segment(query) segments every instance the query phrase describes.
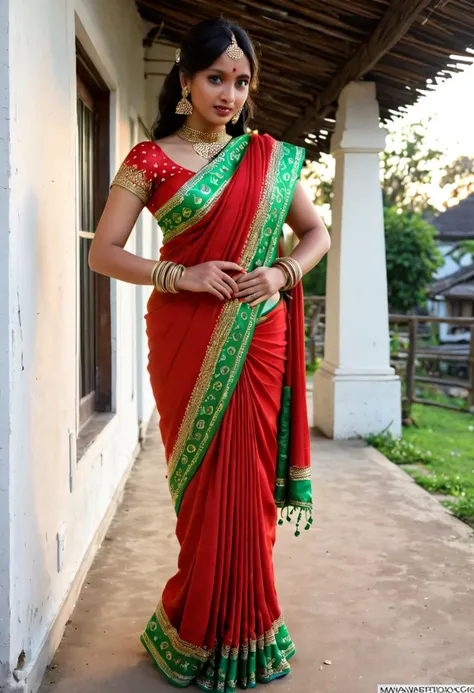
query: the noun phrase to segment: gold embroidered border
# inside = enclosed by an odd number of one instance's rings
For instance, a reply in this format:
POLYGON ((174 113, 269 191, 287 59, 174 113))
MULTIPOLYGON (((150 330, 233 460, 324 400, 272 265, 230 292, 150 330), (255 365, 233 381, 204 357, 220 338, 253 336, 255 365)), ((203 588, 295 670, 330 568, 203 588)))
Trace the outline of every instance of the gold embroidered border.
POLYGON ((221 153, 198 171, 187 181, 179 189, 162 207, 157 210, 154 215, 156 220, 159 224, 162 218, 172 210, 176 206, 182 203, 185 197, 195 185, 199 183, 206 174, 211 166, 217 165, 223 162, 225 158, 223 154, 221 153))
MULTIPOLYGON (((256 639, 249 640, 246 644, 231 648, 227 645, 220 648, 216 647, 212 652, 210 664, 215 671, 216 665, 216 658, 248 660, 249 652, 254 655, 258 650, 262 650, 267 646, 277 645, 282 657, 281 661, 274 670, 271 665, 275 660, 270 658, 270 666, 257 668, 255 672, 251 673, 247 676, 239 676, 237 671, 237 678, 233 680, 244 685, 249 682, 255 683, 258 677, 267 677, 291 669, 287 661, 287 656, 291 656, 295 651, 295 647, 289 635, 281 638, 282 642, 289 642, 290 644, 287 648, 281 649, 277 644, 276 637, 280 628, 285 625, 282 614, 272 625, 270 629, 263 635, 256 639)), ((214 690, 214 682, 204 674, 198 677, 197 682, 202 686, 210 690, 214 690)), ((223 681, 217 683, 217 690, 225 690, 223 681)), ((225 672, 219 668, 218 674, 225 677, 225 672)), ((227 681, 227 686, 232 687, 231 682, 227 681)))
POLYGON ((240 301, 232 301, 226 303, 221 312, 208 345, 195 385, 184 414, 177 438, 168 463, 168 477, 171 483, 171 478, 180 457, 180 453, 192 432, 194 422, 198 414, 202 399, 207 391, 213 375, 218 358, 227 339, 240 308, 240 301))
POLYGON ((144 172, 135 166, 129 166, 123 162, 109 187, 116 185, 126 189, 133 193, 145 204, 147 203, 152 187, 152 182, 148 180, 144 172))
MULTIPOLYGON (((221 153, 198 171, 160 208, 155 212, 154 217, 159 224, 168 213, 177 206, 183 203, 186 195, 196 186, 201 182, 206 175, 225 161, 228 152, 226 147, 221 153)), ((186 230, 204 217, 210 208, 221 195, 232 178, 228 179, 221 186, 210 198, 189 220, 185 221, 177 227, 170 231, 164 231, 163 245, 172 239, 186 230)), ((234 138, 232 145, 236 147, 239 151, 245 150, 248 146, 250 140, 245 139, 249 136, 243 135, 238 138, 234 138), (237 144, 235 140, 240 140, 237 144)), ((229 158, 234 159, 232 151, 229 158)))
MULTIPOLYGON (((256 312, 252 311, 248 320, 246 329, 237 355, 226 385, 222 393, 220 401, 215 410, 206 432, 201 441, 197 455, 201 453, 207 441, 209 431, 212 430, 215 423, 227 401, 229 390, 233 383, 234 376, 240 365, 240 360, 244 351, 247 347, 247 339, 249 331, 253 328, 252 324, 256 319, 256 312)), ((180 483, 180 488, 175 491, 172 495, 172 500, 175 505, 182 488, 186 485, 189 474, 194 472, 190 465, 187 465, 180 483)), ((229 325, 223 325, 226 327, 227 335, 230 334, 233 324, 240 309, 240 301, 236 300, 229 303, 232 307, 236 303, 236 313, 229 321, 229 325)), ((217 356, 214 361, 214 368, 212 372, 214 372, 217 361, 217 356)), ((202 400, 203 394, 199 392, 201 399, 202 400)), ((191 425, 193 424, 193 420, 191 420, 191 425)), ((219 321, 222 322, 223 318, 219 321)))
POLYGON ((292 507, 305 509, 312 510, 313 506, 312 502, 307 502, 291 500, 276 500, 275 503, 278 507, 282 508, 287 507, 292 507))
POLYGON ((276 142, 272 151, 264 185, 262 189, 256 213, 252 222, 248 236, 241 255, 240 263, 244 268, 248 267, 255 253, 259 243, 264 224, 270 212, 271 202, 271 192, 276 181, 277 176, 278 162, 281 156, 282 146, 280 142, 276 142))
POLYGON ((177 682, 185 687, 196 677, 196 671, 187 676, 183 675, 178 672, 171 670, 164 657, 159 651, 146 633, 142 634, 143 639, 150 651, 157 664, 163 671, 170 680, 177 682))
MULTIPOLYGON (((286 187, 285 198, 282 204, 280 204, 279 217, 275 228, 281 228, 284 224, 291 201, 289 199, 293 193, 300 171, 302 160, 304 157, 305 149, 294 145, 295 153, 295 158, 292 162, 292 171, 290 176, 290 180, 286 182, 286 187)), ((272 258, 279 239, 274 235, 268 249, 266 260, 266 264, 270 262, 272 258)), ((284 153, 285 147, 285 143, 280 143, 284 153)))
POLYGON ((290 480, 296 481, 301 480, 311 480, 311 467, 302 467, 290 466, 289 472, 289 476, 290 480))
MULTIPOLYGON (((163 632, 170 641, 171 645, 178 653, 184 657, 193 657, 205 663, 218 652, 225 658, 236 658, 241 652, 245 657, 249 652, 256 652, 257 649, 262 649, 266 646, 276 643, 276 637, 280 628, 285 625, 283 615, 273 622, 270 629, 256 639, 250 639, 247 644, 232 648, 226 645, 209 650, 203 647, 196 646, 181 639, 178 632, 170 622, 164 609, 162 602, 160 600, 155 613, 158 622, 163 632)), ((145 631, 142 635, 150 647, 159 658, 163 659, 161 655, 145 631)), ((171 672, 173 676, 176 674, 171 672)), ((289 639, 289 637, 282 640, 289 639)))
POLYGON ((212 652, 203 648, 187 642, 181 639, 177 631, 172 625, 169 620, 163 606, 162 601, 160 601, 157 607, 155 614, 159 624, 165 634, 169 639, 174 649, 183 656, 191 656, 196 658, 205 663, 209 658, 212 652))
POLYGON ((285 624, 283 616, 282 614, 278 619, 274 621, 268 630, 261 636, 256 639, 250 639, 244 644, 232 648, 228 645, 222 645, 220 649, 220 653, 222 657, 226 658, 230 657, 235 658, 240 652, 244 655, 244 659, 248 654, 248 652, 256 652, 257 648, 260 649, 265 645, 269 645, 277 641, 275 637, 277 635, 280 628, 285 624))
MULTIPOLYGON (((217 201, 223 193, 230 182, 230 179, 224 182, 221 186, 199 210, 195 212, 193 216, 188 220, 184 221, 178 226, 172 230, 163 233, 163 245, 164 245, 204 218, 210 209, 217 201)), ((159 224, 158 218, 157 220, 159 224)))
MULTIPOLYGON (((214 688, 214 681, 204 676, 199 676, 197 680, 198 684, 207 690, 211 691, 215 690, 224 692, 228 688, 235 688, 237 681, 242 687, 246 688, 250 683, 252 688, 257 681, 263 682, 266 680, 270 680, 277 675, 283 672, 291 669, 284 652, 281 649, 282 659, 275 669, 271 665, 257 668, 256 671, 251 673, 246 676, 240 676, 236 671, 237 678, 230 681, 218 681, 216 684, 217 688, 214 688)), ((226 673, 219 668, 218 675, 226 677, 226 673)), ((294 654, 295 650, 294 645, 291 649, 290 655, 294 654)), ((270 660, 271 663, 275 660, 270 660)))

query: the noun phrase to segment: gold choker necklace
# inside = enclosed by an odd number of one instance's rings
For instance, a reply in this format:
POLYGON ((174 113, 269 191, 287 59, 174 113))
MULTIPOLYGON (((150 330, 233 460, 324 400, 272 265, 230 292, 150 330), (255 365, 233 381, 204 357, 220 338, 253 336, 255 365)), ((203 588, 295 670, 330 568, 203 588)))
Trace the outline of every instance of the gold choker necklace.
POLYGON ((190 128, 183 124, 176 132, 178 136, 187 141, 193 143, 193 148, 199 156, 209 160, 217 156, 232 138, 225 130, 217 133, 206 133, 190 128))

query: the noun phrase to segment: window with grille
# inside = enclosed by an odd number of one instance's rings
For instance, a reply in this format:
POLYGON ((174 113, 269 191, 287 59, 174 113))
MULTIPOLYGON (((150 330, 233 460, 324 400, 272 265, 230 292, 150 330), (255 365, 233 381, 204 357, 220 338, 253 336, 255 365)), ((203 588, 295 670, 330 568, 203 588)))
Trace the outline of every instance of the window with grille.
POLYGON ((91 271, 88 265, 88 255, 94 232, 107 198, 109 178, 109 92, 80 45, 77 43, 77 99, 76 198, 79 265, 79 338, 78 342, 79 368, 80 427, 89 421, 95 412, 111 411, 111 355, 110 312, 110 280, 91 271))

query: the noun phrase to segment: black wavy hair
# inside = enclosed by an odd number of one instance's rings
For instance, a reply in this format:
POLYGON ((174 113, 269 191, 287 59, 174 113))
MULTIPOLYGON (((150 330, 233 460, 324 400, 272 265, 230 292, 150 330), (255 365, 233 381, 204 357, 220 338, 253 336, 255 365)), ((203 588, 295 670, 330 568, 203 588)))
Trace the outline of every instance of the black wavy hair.
MULTIPOLYGON (((206 69, 215 62, 231 43, 233 32, 239 46, 249 60, 251 71, 250 89, 255 90, 258 83, 258 61, 252 41, 246 32, 240 27, 224 19, 213 19, 203 21, 193 26, 182 39, 180 46, 180 62, 175 64, 167 76, 159 96, 159 114, 152 128, 152 136, 155 141, 174 133, 184 122, 187 116, 175 113, 176 106, 182 95, 182 89, 179 74, 181 70, 187 77, 192 77, 198 72, 206 69)), ((234 137, 245 133, 247 124, 253 115, 254 105, 249 94, 238 121, 234 126, 230 120, 226 127, 227 132, 234 137)))

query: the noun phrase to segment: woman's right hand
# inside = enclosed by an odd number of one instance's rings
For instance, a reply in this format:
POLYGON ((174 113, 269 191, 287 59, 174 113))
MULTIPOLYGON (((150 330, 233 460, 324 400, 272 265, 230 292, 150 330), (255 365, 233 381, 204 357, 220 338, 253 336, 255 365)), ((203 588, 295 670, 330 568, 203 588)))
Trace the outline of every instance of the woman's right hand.
POLYGON ((238 292, 239 288, 235 280, 226 272, 232 272, 245 273, 244 269, 236 263, 224 261, 211 261, 185 268, 183 273, 176 286, 177 290, 182 290, 196 292, 206 292, 212 294, 222 300, 231 300, 234 298, 233 294, 238 292))

